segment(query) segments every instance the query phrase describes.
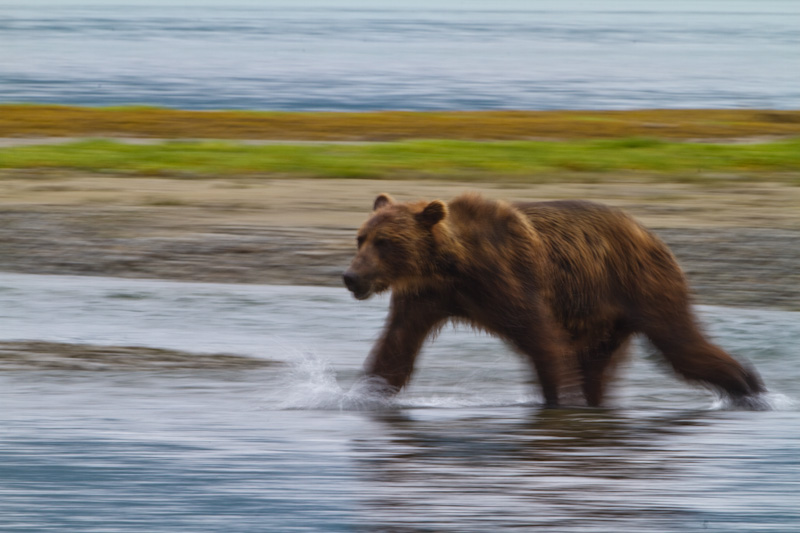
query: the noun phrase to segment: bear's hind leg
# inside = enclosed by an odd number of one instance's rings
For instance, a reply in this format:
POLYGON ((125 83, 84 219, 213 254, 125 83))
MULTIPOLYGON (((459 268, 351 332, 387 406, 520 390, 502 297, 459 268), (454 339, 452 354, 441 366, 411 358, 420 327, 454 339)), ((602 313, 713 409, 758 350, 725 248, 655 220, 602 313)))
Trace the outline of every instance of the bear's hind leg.
POLYGON ((581 376, 581 382, 582 390, 588 406, 597 407, 602 404, 606 384, 615 365, 626 353, 629 343, 630 333, 626 331, 615 331, 610 337, 593 347, 578 351, 577 358, 581 376))
POLYGON ((708 341, 699 329, 688 309, 678 317, 674 314, 651 321, 642 328, 644 333, 669 362, 674 369, 688 380, 699 381, 719 389, 735 399, 766 391, 756 371, 745 367, 720 348, 708 341))

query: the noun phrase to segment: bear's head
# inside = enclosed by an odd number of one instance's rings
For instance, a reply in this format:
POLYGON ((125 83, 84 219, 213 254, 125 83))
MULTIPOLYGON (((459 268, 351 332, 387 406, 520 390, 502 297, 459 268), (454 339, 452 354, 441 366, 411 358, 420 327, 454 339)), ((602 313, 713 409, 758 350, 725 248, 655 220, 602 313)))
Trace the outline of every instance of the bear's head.
POLYGON ((447 206, 441 201, 410 203, 397 203, 388 194, 381 194, 376 198, 371 216, 360 228, 357 235, 357 253, 343 276, 344 283, 357 299, 362 300, 389 289, 400 289, 412 286, 429 276, 434 268, 435 244, 435 228, 448 214, 447 206))

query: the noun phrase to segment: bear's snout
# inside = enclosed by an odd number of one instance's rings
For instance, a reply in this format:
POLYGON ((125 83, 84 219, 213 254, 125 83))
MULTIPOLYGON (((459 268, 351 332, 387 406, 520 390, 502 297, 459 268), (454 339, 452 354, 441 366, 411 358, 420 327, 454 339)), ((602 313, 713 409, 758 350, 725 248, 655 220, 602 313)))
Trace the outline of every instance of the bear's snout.
POLYGON ((343 280, 346 287, 351 291, 353 291, 357 284, 358 278, 355 274, 349 271, 345 271, 343 275, 343 280))
POLYGON ((349 270, 344 272, 343 277, 344 283, 348 290, 352 292, 355 298, 360 299, 364 299, 370 295, 370 288, 368 283, 365 283, 362 277, 349 270))

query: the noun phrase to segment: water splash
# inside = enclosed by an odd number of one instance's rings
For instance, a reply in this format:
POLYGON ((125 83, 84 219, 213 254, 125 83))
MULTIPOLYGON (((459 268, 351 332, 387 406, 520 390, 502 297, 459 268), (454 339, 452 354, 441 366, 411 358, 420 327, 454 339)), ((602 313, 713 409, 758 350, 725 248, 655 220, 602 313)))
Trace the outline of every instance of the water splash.
POLYGON ((395 398, 387 394, 386 384, 380 380, 365 378, 358 379, 347 391, 339 384, 335 370, 328 360, 309 353, 303 353, 292 362, 283 386, 278 388, 274 404, 281 410, 337 410, 346 411, 391 409, 398 406, 395 398))
POLYGON ((268 404, 280 410, 315 410, 370 411, 392 409, 431 409, 442 408, 449 409, 481 407, 535 406, 541 404, 541 398, 534 395, 523 395, 511 396, 475 394, 467 391, 421 396, 405 393, 393 396, 384 381, 378 378, 361 377, 352 384, 349 389, 342 386, 337 379, 337 372, 328 360, 313 353, 301 353, 294 356, 287 373, 281 373, 282 385, 275 389, 268 400, 268 404))

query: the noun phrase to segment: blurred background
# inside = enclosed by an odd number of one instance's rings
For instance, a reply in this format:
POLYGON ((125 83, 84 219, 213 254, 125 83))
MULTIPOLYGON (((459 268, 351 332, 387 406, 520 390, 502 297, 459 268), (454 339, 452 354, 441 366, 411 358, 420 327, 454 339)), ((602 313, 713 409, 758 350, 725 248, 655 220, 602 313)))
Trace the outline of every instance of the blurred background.
POLYGON ((574 531, 800 530, 797 501, 800 373, 800 3, 790 0, 603 1, 595 0, 262 1, 252 0, 0 0, 0 529, 28 531, 574 531), (771 392, 748 410, 675 378, 645 343, 637 344, 613 386, 608 408, 543 410, 532 372, 498 340, 455 327, 425 346, 412 384, 396 399, 379 398, 358 380, 362 362, 380 330, 389 299, 354 302, 339 278, 354 252, 355 232, 381 191, 402 200, 451 198, 468 189, 506 200, 585 198, 623 207, 669 243, 690 280, 701 320, 716 343, 757 367, 771 392))

